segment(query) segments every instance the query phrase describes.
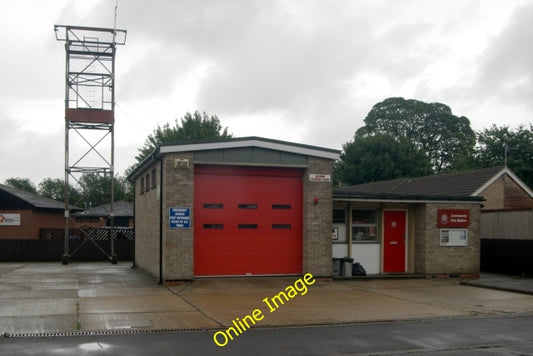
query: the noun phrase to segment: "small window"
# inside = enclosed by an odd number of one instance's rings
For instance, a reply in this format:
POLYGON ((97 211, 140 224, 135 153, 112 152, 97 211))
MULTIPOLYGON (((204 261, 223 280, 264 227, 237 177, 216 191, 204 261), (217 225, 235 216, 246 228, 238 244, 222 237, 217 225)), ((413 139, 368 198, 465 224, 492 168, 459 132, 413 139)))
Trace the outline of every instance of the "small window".
POLYGON ((333 223, 345 224, 346 222, 346 209, 342 208, 334 208, 333 211, 333 223))
POLYGON ((219 203, 204 203, 203 206, 204 209, 223 209, 224 205, 225 204, 219 203))
POLYGON ((238 228, 241 229, 256 229, 258 228, 258 224, 238 224, 238 228))
POLYGON ((141 177, 140 186, 140 194, 143 195, 144 193, 145 181, 144 176, 142 179, 141 177))
POLYGON ((290 210, 291 208, 291 204, 273 204, 272 207, 272 209, 279 210, 290 210))
POLYGON ((362 242, 377 241, 377 210, 352 210, 352 237, 354 242, 362 242))
POLYGON ((145 190, 147 193, 150 189, 150 176, 148 173, 145 178, 145 190))
POLYGON ((203 228, 206 229, 223 229, 223 224, 203 224, 203 228))
POLYGON ((348 238, 347 229, 347 214, 348 210, 345 208, 334 208, 332 215, 333 224, 332 233, 332 241, 335 243, 346 243, 348 238))
POLYGON ((377 211, 375 210, 353 210, 352 216, 353 224, 371 224, 375 225, 377 222, 377 211))
POLYGON ((238 208, 241 209, 257 209, 258 207, 258 205, 256 204, 244 203, 246 204, 238 204, 238 208))
POLYGON ((151 172, 151 187, 152 189, 156 188, 156 171, 154 168, 151 172))
POLYGON ((272 229, 291 229, 291 224, 272 224, 272 229))

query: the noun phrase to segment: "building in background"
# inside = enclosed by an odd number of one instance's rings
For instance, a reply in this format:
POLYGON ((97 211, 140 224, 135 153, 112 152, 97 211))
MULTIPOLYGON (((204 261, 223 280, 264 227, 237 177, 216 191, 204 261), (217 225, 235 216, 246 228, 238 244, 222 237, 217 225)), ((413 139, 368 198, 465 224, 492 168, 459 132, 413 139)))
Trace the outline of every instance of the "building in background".
MULTIPOLYGON (((0 184, 0 239, 39 239, 40 235, 40 230, 46 228, 51 229, 64 227, 64 203, 60 202, 8 186, 0 184)), ((72 211, 79 211, 79 208, 73 207, 72 211)))
MULTIPOLYGON (((93 207, 77 212, 74 214, 77 225, 84 226, 99 227, 110 226, 110 203, 93 207)), ((133 214, 133 202, 117 201, 114 204, 114 226, 121 227, 132 227, 134 219, 133 214)))

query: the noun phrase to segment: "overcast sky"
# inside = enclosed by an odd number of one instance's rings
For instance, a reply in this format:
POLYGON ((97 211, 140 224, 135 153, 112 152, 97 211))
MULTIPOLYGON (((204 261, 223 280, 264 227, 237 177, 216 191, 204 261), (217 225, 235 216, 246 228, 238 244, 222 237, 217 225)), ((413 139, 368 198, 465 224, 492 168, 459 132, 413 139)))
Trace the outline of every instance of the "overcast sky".
MULTIPOLYGON (((157 126, 181 118, 186 112, 203 111, 217 116, 233 136, 259 136, 337 149, 350 140, 373 105, 389 97, 400 97, 447 104, 455 115, 468 117, 474 130, 481 130, 494 124, 514 127, 533 123, 533 1, 523 0, 431 0, 319 0, 181 0, 154 1, 118 0, 117 28, 128 30, 126 44, 118 48, 116 64, 115 153, 117 175, 133 164, 138 149, 157 126)), ((0 16, 0 37, 2 45, 0 62, 0 183, 11 177, 28 177, 37 185, 44 177, 64 178, 64 114, 65 56, 64 43, 55 40, 54 24, 113 28, 115 0, 92 1, 82 0, 3 0, 0 16)))

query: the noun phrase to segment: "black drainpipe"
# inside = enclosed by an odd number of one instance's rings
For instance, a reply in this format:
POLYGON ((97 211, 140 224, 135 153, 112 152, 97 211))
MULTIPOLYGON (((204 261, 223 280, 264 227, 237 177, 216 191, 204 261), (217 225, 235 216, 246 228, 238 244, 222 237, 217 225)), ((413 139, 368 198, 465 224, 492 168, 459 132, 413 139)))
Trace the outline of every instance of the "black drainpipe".
POLYGON ((160 163, 160 178, 159 201, 159 256, 159 279, 158 284, 163 284, 163 159, 155 157, 160 163))
POLYGON ((136 236, 136 228, 135 219, 136 213, 135 215, 136 209, 136 203, 135 205, 136 197, 136 183, 134 179, 132 183, 133 185, 133 234, 134 238, 133 243, 132 262, 132 266, 131 267, 132 269, 136 267, 135 253, 136 243, 135 234, 136 236))

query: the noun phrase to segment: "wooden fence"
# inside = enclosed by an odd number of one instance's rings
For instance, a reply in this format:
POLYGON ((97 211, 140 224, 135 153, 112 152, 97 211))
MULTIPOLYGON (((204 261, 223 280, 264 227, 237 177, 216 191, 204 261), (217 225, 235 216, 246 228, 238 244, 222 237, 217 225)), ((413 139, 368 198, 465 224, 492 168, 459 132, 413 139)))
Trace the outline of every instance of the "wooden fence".
MULTIPOLYGON (((40 239, 36 240, 10 239, 0 240, 0 262, 39 262, 62 261, 62 256, 64 252, 64 229, 40 229, 40 239)), ((109 254, 111 250, 110 228, 106 227, 100 228, 81 228, 69 230, 69 250, 71 255, 70 260, 75 261, 105 261, 109 259, 102 250, 109 254)), ((113 229, 114 237, 114 250, 119 261, 132 261, 134 256, 134 232, 133 228, 125 227, 117 227, 113 229)))
POLYGON ((533 212, 530 208, 526 210, 507 210, 482 212, 481 217, 481 270, 485 272, 501 273, 517 275, 524 274, 533 275, 533 212))

